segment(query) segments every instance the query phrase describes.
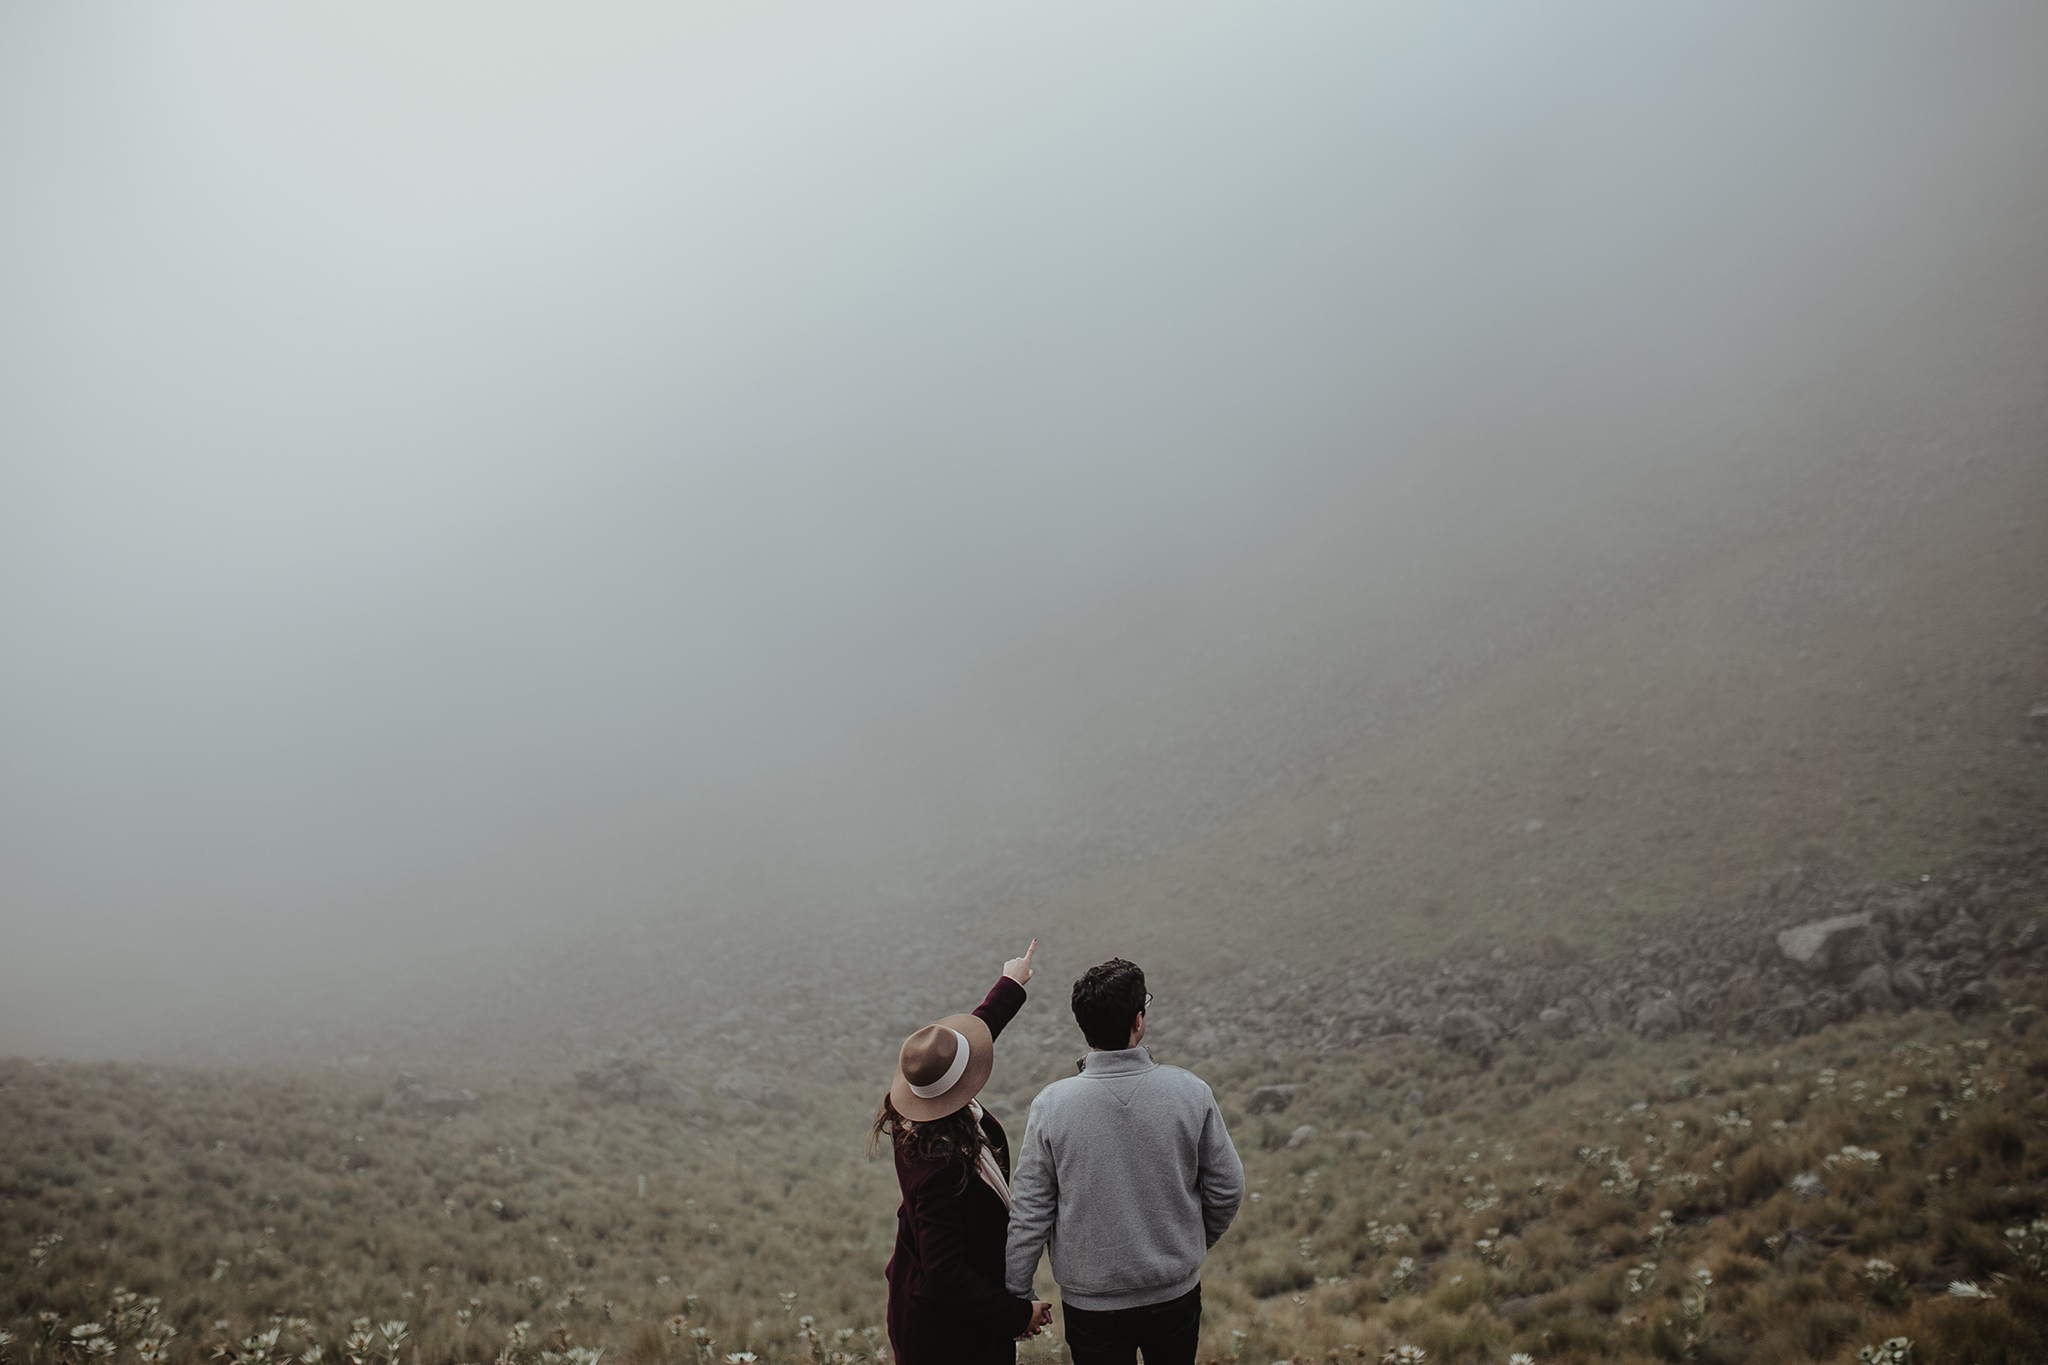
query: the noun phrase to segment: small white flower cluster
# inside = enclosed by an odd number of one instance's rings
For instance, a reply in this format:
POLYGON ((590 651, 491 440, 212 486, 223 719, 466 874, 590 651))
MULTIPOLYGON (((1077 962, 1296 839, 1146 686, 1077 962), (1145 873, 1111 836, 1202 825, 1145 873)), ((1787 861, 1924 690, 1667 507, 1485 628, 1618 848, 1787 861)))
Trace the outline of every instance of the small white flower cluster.
POLYGON ((1407 1289, 1416 1272, 1416 1263, 1413 1257, 1402 1257, 1393 1270, 1389 1272, 1383 1292, 1386 1297, 1391 1298, 1407 1289))
POLYGON ((1376 1220, 1369 1220, 1366 1225, 1366 1240, 1388 1249, 1411 1239, 1413 1235, 1409 1226, 1403 1222, 1381 1226, 1376 1220))
POLYGON ((1831 1154, 1823 1158, 1823 1164, 1830 1170, 1836 1169, 1842 1161, 1860 1161, 1865 1167, 1877 1165, 1882 1159, 1882 1154, 1873 1149, 1861 1148, 1853 1144, 1842 1146, 1838 1154, 1831 1154))
POLYGON ((2037 1218, 2028 1225, 2006 1228, 2004 1237, 2013 1256, 2034 1275, 2041 1276, 2048 1267, 2048 1218, 2037 1218))
POLYGON ((117 1348, 113 1340, 107 1335, 105 1326, 97 1322, 75 1325, 70 1331, 71 1343, 74 1350, 87 1360, 100 1359, 113 1355, 117 1348))
POLYGON ((1866 1346, 1860 1349, 1857 1356, 1859 1365, 1912 1365, 1912 1344, 1910 1340, 1902 1336, 1892 1338, 1877 1346, 1866 1346))

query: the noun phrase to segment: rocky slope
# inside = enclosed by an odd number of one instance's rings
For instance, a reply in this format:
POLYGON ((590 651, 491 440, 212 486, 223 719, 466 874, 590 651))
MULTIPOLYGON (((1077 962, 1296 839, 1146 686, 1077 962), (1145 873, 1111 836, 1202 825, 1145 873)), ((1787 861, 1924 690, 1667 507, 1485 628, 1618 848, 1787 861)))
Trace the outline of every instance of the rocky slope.
MULTIPOLYGON (((1730 914, 1674 916, 1608 958, 1585 958, 1554 938, 1526 952, 1464 939, 1439 956, 1383 958, 1319 972, 1269 964, 1196 986, 1158 979, 1151 1045, 1164 1059, 1193 1060, 1249 1048, 1320 1052, 1364 1048, 1391 1036, 1421 1036, 1486 1060, 1506 1038, 1529 1034, 1559 1038, 1626 1030, 1653 1039, 1688 1030, 1772 1040, 1792 1037, 1868 1012, 1932 1007, 1960 1014, 1992 1005, 2002 996, 2001 978, 2048 971, 2048 919, 2029 919, 2048 889, 2048 843, 2002 861, 1890 886, 1860 884, 1829 867, 1798 866, 1763 883, 1748 903, 1730 914)), ((650 1010, 643 1025, 599 1050, 722 1071, 750 1053, 784 1065, 837 1048, 865 1062, 852 1070, 879 1073, 914 1022, 965 1007, 959 989, 994 968, 965 951, 925 948, 926 970, 879 984, 867 975, 787 981, 756 993, 751 1008, 695 1020, 679 1009, 650 1010)), ((1081 964, 1048 962, 1033 990, 1043 1008, 1025 1010, 1004 1040, 1009 1050, 1075 1050, 1081 1045, 1064 1006, 1065 984, 1081 964)))

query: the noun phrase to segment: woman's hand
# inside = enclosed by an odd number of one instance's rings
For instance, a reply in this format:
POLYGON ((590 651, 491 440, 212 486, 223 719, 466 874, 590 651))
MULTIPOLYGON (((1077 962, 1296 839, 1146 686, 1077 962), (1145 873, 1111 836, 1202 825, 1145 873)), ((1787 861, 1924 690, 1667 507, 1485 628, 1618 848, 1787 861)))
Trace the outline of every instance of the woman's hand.
POLYGON ((1031 1322, 1024 1337, 1028 1339, 1035 1336, 1050 1325, 1052 1314, 1052 1304, 1044 1301, 1033 1301, 1031 1322))
POLYGON ((1021 986, 1027 985, 1033 974, 1033 959, 1037 942, 1034 937, 1024 956, 1009 960, 1005 963, 1002 974, 1017 982, 1021 986))

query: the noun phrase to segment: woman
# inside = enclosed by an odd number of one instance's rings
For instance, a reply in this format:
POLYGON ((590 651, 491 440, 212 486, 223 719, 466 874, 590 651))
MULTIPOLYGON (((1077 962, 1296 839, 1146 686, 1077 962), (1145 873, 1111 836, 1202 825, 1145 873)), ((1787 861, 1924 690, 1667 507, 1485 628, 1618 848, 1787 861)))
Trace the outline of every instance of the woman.
POLYGON ((1036 945, 1035 938, 1023 957, 1008 961, 999 980, 972 1014, 950 1016, 911 1035, 901 1050, 897 1072, 871 1127, 870 1152, 889 1134, 902 1196, 896 1247, 885 1271, 889 1286, 887 1325, 897 1365, 1014 1365, 1016 1340, 1033 1335, 1050 1320, 1050 1303, 1013 1298, 1003 1289, 1005 1247, 1009 1217, 1009 1152, 1003 1127, 974 1101, 993 1069, 993 1040, 1023 1005, 1036 945))

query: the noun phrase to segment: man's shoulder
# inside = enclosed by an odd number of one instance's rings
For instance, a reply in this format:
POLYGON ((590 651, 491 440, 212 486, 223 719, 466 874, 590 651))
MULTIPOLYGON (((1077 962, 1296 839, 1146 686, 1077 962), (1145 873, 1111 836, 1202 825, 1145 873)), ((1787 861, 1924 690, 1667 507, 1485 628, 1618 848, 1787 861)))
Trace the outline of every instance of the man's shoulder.
POLYGON ((1190 1070, 1166 1064, 1159 1064, 1153 1076, 1154 1083, 1171 1087, 1174 1093, 1207 1102, 1213 1099, 1213 1091, 1207 1082, 1190 1070))
POLYGON ((1029 1110, 1034 1113, 1051 1110, 1080 1092, 1086 1079, 1082 1074, 1056 1080, 1043 1087, 1032 1100, 1029 1110))

